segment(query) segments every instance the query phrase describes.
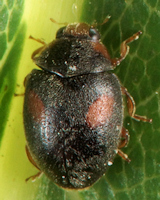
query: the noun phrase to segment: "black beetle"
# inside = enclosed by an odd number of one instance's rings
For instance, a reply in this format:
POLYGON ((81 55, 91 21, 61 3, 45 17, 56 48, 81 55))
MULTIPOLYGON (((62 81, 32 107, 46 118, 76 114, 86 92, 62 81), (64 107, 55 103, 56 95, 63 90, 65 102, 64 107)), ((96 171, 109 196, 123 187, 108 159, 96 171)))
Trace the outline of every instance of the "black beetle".
POLYGON ((127 144, 129 136, 128 131, 123 126, 123 110, 122 93, 127 96, 129 112, 132 118, 144 121, 152 121, 144 117, 135 115, 135 104, 133 99, 128 92, 126 88, 122 87, 116 75, 110 72, 125 58, 129 51, 128 43, 138 38, 142 31, 138 32, 121 44, 120 58, 111 59, 107 50, 101 42, 99 32, 93 27, 85 23, 78 23, 74 24, 70 24, 58 30, 55 40, 48 44, 33 38, 44 45, 35 51, 32 55, 33 62, 43 70, 34 69, 26 78, 25 82, 26 92, 25 90, 24 110, 24 124, 27 143, 26 149, 29 160, 41 171, 37 174, 43 173, 57 184, 63 188, 78 189, 84 188, 89 186, 96 182, 106 171, 107 167, 112 164, 114 158, 117 153, 129 162, 129 157, 119 149, 127 144), (124 140, 120 140, 123 136, 124 140))

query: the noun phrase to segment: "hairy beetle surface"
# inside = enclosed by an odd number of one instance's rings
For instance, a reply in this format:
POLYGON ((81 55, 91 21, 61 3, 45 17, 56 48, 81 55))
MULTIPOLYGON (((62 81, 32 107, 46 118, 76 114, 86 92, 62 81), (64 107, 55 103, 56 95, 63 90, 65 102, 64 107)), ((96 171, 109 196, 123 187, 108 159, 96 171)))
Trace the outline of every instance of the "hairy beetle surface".
POLYGON ((129 157, 118 148, 125 146, 128 141, 129 135, 127 131, 123 126, 123 108, 122 93, 127 96, 130 116, 138 120, 151 121, 145 117, 135 115, 135 104, 133 99, 129 94, 126 88, 122 87, 116 75, 110 72, 125 58, 129 50, 128 43, 138 38, 141 33, 140 31, 135 34, 121 44, 120 58, 111 59, 107 50, 101 42, 99 33, 95 28, 84 23, 79 23, 75 24, 71 24, 58 30, 55 40, 48 44, 38 40, 44 45, 32 54, 32 58, 35 63, 41 70, 34 69, 26 78, 25 83, 26 87, 24 105, 24 124, 27 143, 26 149, 29 160, 43 173, 61 187, 75 189, 85 188, 96 182, 106 171, 107 167, 111 165, 116 154, 117 153, 129 162, 129 157), (122 135, 126 140, 121 140, 122 135))

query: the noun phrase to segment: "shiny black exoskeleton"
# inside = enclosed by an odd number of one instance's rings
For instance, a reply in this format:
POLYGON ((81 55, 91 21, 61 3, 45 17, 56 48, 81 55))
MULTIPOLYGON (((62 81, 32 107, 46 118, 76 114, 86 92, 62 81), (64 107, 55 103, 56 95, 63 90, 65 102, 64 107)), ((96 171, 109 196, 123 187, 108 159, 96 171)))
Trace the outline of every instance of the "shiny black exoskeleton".
MULTIPOLYGON (((128 48, 127 43, 139 37, 140 31, 121 44, 124 48, 119 59, 111 59, 107 50, 100 40, 100 35, 96 29, 84 23, 71 24, 58 30, 56 40, 42 47, 34 52, 32 57, 36 65, 43 70, 33 70, 27 77, 25 83, 26 87, 24 105, 24 124, 27 143, 27 153, 30 160, 37 168, 57 184, 65 188, 69 188, 78 189, 88 187, 97 181, 105 172, 107 167, 112 164, 114 157, 117 152, 124 158, 129 161, 128 157, 119 150, 119 146, 125 146, 126 143, 122 145, 121 138, 122 134, 126 136, 127 131, 122 127, 123 119, 122 92, 126 91, 127 96, 127 90, 122 89, 118 79, 114 73, 106 73, 111 70, 122 61, 128 52, 128 48)), ((132 117, 136 118, 133 111, 132 117)), ((134 100, 132 102, 134 107, 134 100)))

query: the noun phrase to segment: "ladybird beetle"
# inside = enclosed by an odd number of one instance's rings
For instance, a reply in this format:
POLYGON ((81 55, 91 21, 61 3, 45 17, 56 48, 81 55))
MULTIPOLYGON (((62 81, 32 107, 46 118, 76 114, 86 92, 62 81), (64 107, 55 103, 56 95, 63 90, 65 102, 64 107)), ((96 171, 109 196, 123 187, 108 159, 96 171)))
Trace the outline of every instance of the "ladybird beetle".
POLYGON ((34 62, 41 70, 35 69, 25 78, 25 84, 24 113, 23 111, 25 132, 27 142, 26 149, 27 155, 32 164, 39 169, 39 173, 31 178, 34 178, 43 173, 58 185, 64 188, 73 189, 80 189, 93 185, 106 171, 107 167, 111 165, 116 154, 117 153, 129 162, 130 161, 127 155, 123 153, 120 149, 127 144, 129 137, 128 131, 123 126, 123 101, 122 94, 126 95, 130 115, 133 119, 151 122, 151 119, 141 116, 135 114, 135 104, 133 99, 128 92, 126 88, 122 87, 116 75, 110 72, 125 58, 129 51, 128 43, 138 38, 142 31, 138 32, 121 44, 120 57, 115 59, 111 59, 106 47, 101 43, 99 31, 92 26, 85 23, 74 23, 61 28, 57 32, 56 39, 47 45, 41 40, 30 37, 44 45, 32 53, 32 58, 34 62))

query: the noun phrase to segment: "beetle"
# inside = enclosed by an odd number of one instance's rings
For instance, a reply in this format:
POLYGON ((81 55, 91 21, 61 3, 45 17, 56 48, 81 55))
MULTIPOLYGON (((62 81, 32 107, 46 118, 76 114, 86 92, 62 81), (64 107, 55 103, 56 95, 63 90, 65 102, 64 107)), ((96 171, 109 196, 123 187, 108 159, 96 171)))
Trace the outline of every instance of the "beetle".
POLYGON ((51 43, 47 44, 39 39, 31 38, 43 44, 43 46, 33 52, 32 57, 34 62, 40 69, 35 69, 25 78, 25 88, 24 109, 23 114, 24 120, 25 134, 27 143, 26 148, 27 155, 31 163, 39 169, 39 173, 31 178, 34 178, 43 173, 55 183, 60 186, 67 189, 82 189, 92 185, 105 173, 107 168, 112 164, 114 158, 117 153, 128 162, 131 162, 127 155, 123 153, 120 149, 128 143, 129 137, 129 133, 123 126, 123 93, 127 98, 129 113, 132 118, 146 122, 152 122, 144 116, 140 116, 135 114, 136 107, 133 99, 126 89, 121 85, 117 76, 110 72, 125 58, 129 51, 129 43, 139 38, 140 31, 121 43, 120 57, 112 59, 109 54, 106 47, 101 43, 100 34, 96 28, 85 23, 73 23, 61 28, 57 31, 56 38, 51 43))

